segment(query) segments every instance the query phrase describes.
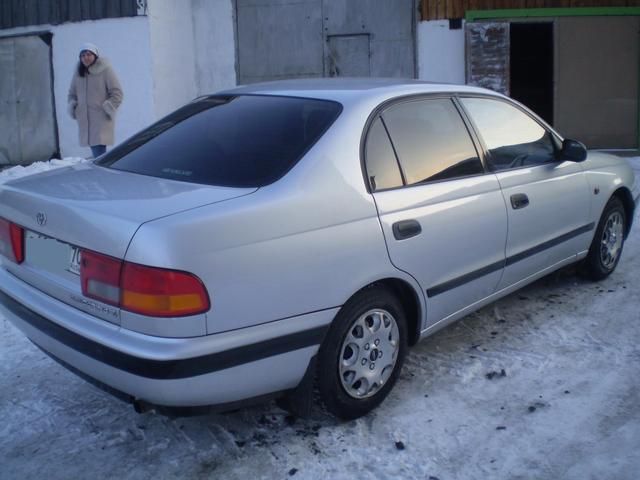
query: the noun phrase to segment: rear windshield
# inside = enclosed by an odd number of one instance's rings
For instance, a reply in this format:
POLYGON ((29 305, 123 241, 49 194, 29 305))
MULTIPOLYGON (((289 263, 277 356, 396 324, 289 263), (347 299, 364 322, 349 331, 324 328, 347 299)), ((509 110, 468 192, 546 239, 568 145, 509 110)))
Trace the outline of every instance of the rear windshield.
POLYGON ((285 174, 321 136, 339 115, 342 107, 337 102, 302 98, 259 95, 215 96, 199 99, 179 109, 116 147, 97 161, 97 165, 156 177, 212 185, 238 187, 258 187, 274 182, 285 174))

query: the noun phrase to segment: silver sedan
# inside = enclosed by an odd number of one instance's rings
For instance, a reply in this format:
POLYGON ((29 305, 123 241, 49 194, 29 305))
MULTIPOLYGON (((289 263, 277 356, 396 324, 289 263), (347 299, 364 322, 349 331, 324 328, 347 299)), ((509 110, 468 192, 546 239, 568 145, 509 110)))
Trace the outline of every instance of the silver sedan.
POLYGON ((281 396, 282 404, 299 415, 308 412, 314 387, 328 410, 341 418, 357 418, 377 406, 394 386, 409 346, 455 320, 565 265, 579 262, 583 272, 597 281, 614 272, 630 229, 639 189, 625 160, 587 150, 580 142, 563 138, 528 109, 508 98, 480 88, 398 81, 346 79, 279 82, 243 87, 194 100, 121 144, 95 161, 7 182, 0 191, 0 310, 34 343, 65 366, 141 408, 217 406, 223 408, 258 399, 281 396))

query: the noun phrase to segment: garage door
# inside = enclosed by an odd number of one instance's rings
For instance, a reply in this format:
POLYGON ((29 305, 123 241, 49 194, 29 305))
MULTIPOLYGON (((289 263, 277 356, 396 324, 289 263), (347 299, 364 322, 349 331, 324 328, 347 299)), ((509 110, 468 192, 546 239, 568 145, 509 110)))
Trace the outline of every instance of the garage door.
POLYGON ((556 117, 555 125, 563 135, 581 140, 591 148, 638 148, 638 80, 640 50, 639 46, 640 16, 624 17, 606 17, 560 18, 557 22, 557 72, 555 104, 556 117))
POLYGON ((51 56, 51 34, 0 38, 0 165, 26 165, 36 161, 48 159, 59 155, 53 98, 51 56))
POLYGON ((238 79, 241 84, 289 78, 334 76, 415 77, 415 21, 414 0, 298 0, 237 0, 238 79))

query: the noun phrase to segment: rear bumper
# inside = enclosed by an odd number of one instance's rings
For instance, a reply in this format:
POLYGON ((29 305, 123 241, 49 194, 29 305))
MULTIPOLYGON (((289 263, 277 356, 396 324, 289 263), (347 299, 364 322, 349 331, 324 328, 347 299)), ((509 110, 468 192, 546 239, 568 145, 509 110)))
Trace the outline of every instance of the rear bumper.
POLYGON ((225 404, 294 388, 303 377, 310 360, 314 356, 337 309, 330 309, 219 334, 188 338, 171 338, 155 337, 123 329, 73 308, 29 286, 0 268, 0 311, 33 342, 51 355, 97 381, 133 397, 157 405, 180 407, 225 404))

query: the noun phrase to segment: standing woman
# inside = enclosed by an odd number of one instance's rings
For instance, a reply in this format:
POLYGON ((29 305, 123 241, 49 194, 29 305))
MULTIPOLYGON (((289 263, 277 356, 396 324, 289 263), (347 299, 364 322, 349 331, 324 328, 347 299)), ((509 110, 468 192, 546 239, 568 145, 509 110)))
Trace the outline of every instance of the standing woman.
POLYGON ((69 114, 78 122, 80 146, 90 146, 94 159, 106 152, 106 145, 112 145, 114 141, 115 114, 123 99, 123 92, 117 76, 107 59, 100 57, 96 46, 88 42, 80 48, 79 61, 71 82, 68 95, 68 106, 69 114))

